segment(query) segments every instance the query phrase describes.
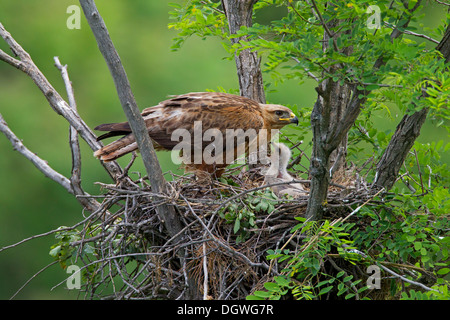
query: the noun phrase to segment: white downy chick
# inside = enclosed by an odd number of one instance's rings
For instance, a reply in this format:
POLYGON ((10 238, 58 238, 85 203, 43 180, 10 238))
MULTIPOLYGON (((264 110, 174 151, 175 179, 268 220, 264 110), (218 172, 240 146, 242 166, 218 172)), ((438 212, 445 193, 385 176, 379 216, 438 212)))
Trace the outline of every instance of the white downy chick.
MULTIPOLYGON (((271 184, 295 180, 287 171, 287 167, 291 156, 291 150, 284 144, 280 143, 280 144, 272 142, 273 150, 271 157, 271 164, 269 168, 265 173, 265 184, 271 184)), ((280 197, 286 194, 294 197, 303 196, 307 194, 302 184, 300 183, 293 183, 289 184, 283 184, 270 187, 274 193, 279 197, 280 197)))

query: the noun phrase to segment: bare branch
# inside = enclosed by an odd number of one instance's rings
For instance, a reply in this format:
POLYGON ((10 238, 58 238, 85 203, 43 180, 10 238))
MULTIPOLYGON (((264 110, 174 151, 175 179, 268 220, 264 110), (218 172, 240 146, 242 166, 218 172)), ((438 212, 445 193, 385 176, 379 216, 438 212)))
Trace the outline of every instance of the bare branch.
POLYGON ((400 279, 411 284, 418 286, 424 289, 424 290, 438 292, 437 290, 430 288, 426 286, 421 283, 414 281, 411 280, 405 277, 398 274, 386 267, 382 264, 379 264, 380 267, 387 272, 400 279))
MULTIPOLYGON (((80 0, 80 4, 83 10, 85 16, 98 44, 99 49, 103 56, 113 78, 118 96, 125 114, 137 143, 151 186, 153 193, 165 195, 168 191, 168 186, 163 174, 151 140, 148 134, 147 128, 136 103, 128 78, 119 56, 109 35, 107 28, 93 0, 80 0)), ((178 235, 183 228, 179 217, 175 212, 174 207, 165 202, 158 202, 158 197, 154 197, 157 214, 163 222, 165 227, 171 236, 178 235)), ((193 278, 189 276, 186 298, 193 299, 199 296, 199 290, 197 284, 193 278)), ((184 251, 180 250, 177 254, 183 262, 186 259, 184 251)), ((181 233, 180 238, 185 237, 181 233)))
POLYGON ((70 180, 50 167, 49 164, 27 148, 8 126, 0 113, 0 130, 8 139, 12 143, 13 148, 34 164, 34 166, 46 176, 59 184, 71 194, 76 196, 80 195, 84 197, 76 197, 79 202, 90 212, 97 212, 101 205, 95 200, 90 198, 90 195, 81 190, 75 191, 70 180))
POLYGON ((30 282, 40 274, 52 266, 58 263, 58 261, 54 261, 50 263, 42 268, 37 272, 22 285, 10 298, 10 300, 14 299, 30 282))
POLYGON ((436 2, 443 5, 448 6, 450 7, 450 3, 442 2, 444 1, 435 0, 436 2))
MULTIPOLYGON (((441 43, 439 41, 428 36, 423 34, 416 33, 412 31, 406 30, 407 29, 400 31, 403 32, 405 34, 412 35, 418 37, 423 38, 437 44, 441 43)), ((395 29, 397 29, 398 28, 394 25, 387 22, 385 22, 385 25, 390 28, 395 29)))
MULTIPOLYGON (((95 2, 91 0, 80 0, 80 3, 89 24, 98 44, 99 49, 103 56, 107 64, 113 78, 122 107, 135 137, 151 184, 152 191, 155 193, 167 193, 167 188, 166 183, 154 149, 151 141, 144 121, 140 113, 129 82, 119 56, 110 37, 106 26, 96 7, 95 2)), ((180 222, 173 209, 166 204, 161 204, 158 211, 164 221, 166 221, 166 226, 171 234, 176 234, 181 228, 180 222)))
MULTIPOLYGON (((103 145, 97 141, 95 135, 87 125, 80 117, 74 109, 70 108, 67 103, 53 87, 35 64, 28 53, 16 42, 9 32, 8 33, 0 22, 0 35, 6 42, 14 53, 20 60, 20 61, 8 55, 4 51, 0 51, 0 60, 4 61, 27 74, 34 82, 44 95, 52 108, 56 113, 63 116, 77 131, 80 135, 88 144, 92 150, 97 150, 103 145)), ((116 179, 122 172, 120 166, 115 162, 110 162, 106 163, 103 163, 103 165, 112 178, 116 179)))
POLYGON ((337 51, 339 50, 337 46, 336 40, 334 37, 334 35, 328 27, 328 25, 326 21, 324 19, 315 1, 313 0, 311 0, 312 4, 313 7, 316 12, 319 19, 327 34, 332 40, 334 49, 337 51))
POLYGON ((206 246, 206 242, 204 242, 202 246, 203 252, 203 271, 204 275, 203 290, 203 299, 206 300, 208 299, 208 274, 207 259, 206 246))
POLYGON ((0 48, 0 60, 4 61, 5 62, 18 69, 21 69, 21 63, 19 60, 15 59, 7 54, 2 50, 0 48))
POLYGON ((69 193, 74 194, 74 192, 71 186, 69 179, 59 173, 49 166, 47 162, 43 160, 34 153, 29 150, 15 134, 11 131, 6 122, 0 113, 0 130, 8 139, 12 143, 13 148, 33 163, 36 168, 40 171, 47 177, 58 183, 68 191, 69 193))
MULTIPOLYGON (((20 60, 15 59, 4 52, 0 50, 0 60, 4 61, 29 75, 44 94, 53 109, 59 114, 64 116, 69 122, 73 131, 71 140, 77 136, 77 132, 72 128, 78 128, 78 132, 83 136, 90 146, 96 148, 101 145, 96 140, 95 136, 79 116, 76 111, 76 107, 72 108, 66 103, 55 89, 51 85, 34 63, 29 55, 14 39, 9 32, 8 33, 0 22, 0 35, 7 43, 13 52, 20 60)), ((47 177, 58 183, 63 187, 71 194, 83 197, 77 197, 77 199, 89 212, 96 212, 101 205, 81 189, 80 172, 81 162, 78 141, 77 137, 72 142, 72 150, 75 156, 72 178, 70 180, 50 167, 47 162, 28 149, 9 127, 0 114, 0 130, 10 141, 14 149, 18 151, 29 160, 47 177)), ((105 167, 112 177, 122 172, 121 168, 115 163, 111 163, 105 166, 105 167)), ((70 86, 70 81, 66 71, 63 78, 68 89, 68 95, 72 105, 75 106, 75 101, 70 86)))
MULTIPOLYGON (((70 126, 69 132, 69 136, 72 158, 72 174, 70 180, 72 187, 74 191, 77 195, 83 195, 84 193, 81 186, 81 155, 79 143, 78 138, 78 134, 76 130, 73 126, 70 126)), ((69 106, 77 113, 77 108, 74 94, 72 85, 68 75, 67 69, 67 65, 62 65, 58 57, 54 57, 56 67, 60 70, 65 86, 69 102, 69 106)))

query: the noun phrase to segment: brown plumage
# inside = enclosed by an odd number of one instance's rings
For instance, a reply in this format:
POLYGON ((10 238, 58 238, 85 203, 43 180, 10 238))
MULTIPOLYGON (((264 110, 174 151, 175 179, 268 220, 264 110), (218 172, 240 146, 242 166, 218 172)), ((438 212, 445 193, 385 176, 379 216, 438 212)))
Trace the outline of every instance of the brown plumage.
MULTIPOLYGON (((142 115, 148 129, 149 135, 152 139, 156 150, 171 150, 180 142, 171 135, 178 129, 184 129, 192 135, 192 143, 194 132, 194 121, 197 126, 201 125, 202 134, 209 129, 215 129, 221 132, 224 138, 223 153, 225 158, 226 130, 231 129, 254 130, 258 133, 263 129, 267 129, 270 137, 270 129, 279 129, 290 123, 298 123, 298 119, 289 108, 280 105, 262 104, 244 97, 225 93, 199 92, 176 96, 161 102, 157 105, 143 110, 142 115)), ((96 127, 95 130, 110 132, 98 137, 98 140, 114 136, 123 135, 125 136, 96 151, 93 155, 103 161, 111 161, 137 149, 137 144, 127 121, 121 123, 103 124, 96 127)), ((193 164, 187 163, 187 169, 204 171, 212 173, 218 170, 215 175, 220 176, 223 170, 229 163, 223 162, 219 164, 208 164, 204 162, 193 164)), ((192 149, 197 148, 203 151, 210 141, 192 144, 192 149)), ((234 160, 241 155, 235 148, 234 160)), ((221 153, 220 149, 215 151, 221 153)))

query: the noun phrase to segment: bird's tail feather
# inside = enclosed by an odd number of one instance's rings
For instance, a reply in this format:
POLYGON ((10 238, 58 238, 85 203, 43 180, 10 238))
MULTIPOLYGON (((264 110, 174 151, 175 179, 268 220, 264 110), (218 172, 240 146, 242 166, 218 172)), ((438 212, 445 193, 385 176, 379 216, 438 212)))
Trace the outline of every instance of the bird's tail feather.
POLYGON ((112 161, 126 154, 136 150, 138 148, 134 137, 132 134, 128 134, 120 139, 113 142, 109 144, 94 152, 94 156, 105 162, 112 161))

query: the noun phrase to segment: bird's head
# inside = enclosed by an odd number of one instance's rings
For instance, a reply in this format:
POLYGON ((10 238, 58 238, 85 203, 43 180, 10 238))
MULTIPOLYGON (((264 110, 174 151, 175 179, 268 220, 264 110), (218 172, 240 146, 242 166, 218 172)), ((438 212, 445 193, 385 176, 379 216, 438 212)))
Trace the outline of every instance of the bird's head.
POLYGON ((265 175, 271 175, 280 178, 288 176, 287 169, 288 164, 291 157, 291 151, 288 146, 282 143, 270 142, 273 150, 271 156, 271 163, 270 167, 265 175))
POLYGON ((286 107, 281 105, 271 104, 261 104, 263 112, 263 116, 267 126, 276 129, 280 129, 286 125, 292 123, 298 124, 298 119, 295 115, 290 109, 286 107))

